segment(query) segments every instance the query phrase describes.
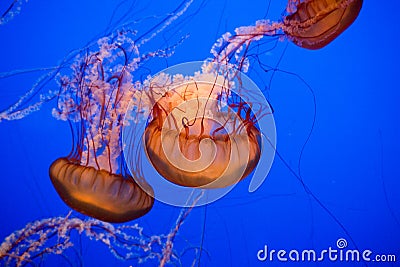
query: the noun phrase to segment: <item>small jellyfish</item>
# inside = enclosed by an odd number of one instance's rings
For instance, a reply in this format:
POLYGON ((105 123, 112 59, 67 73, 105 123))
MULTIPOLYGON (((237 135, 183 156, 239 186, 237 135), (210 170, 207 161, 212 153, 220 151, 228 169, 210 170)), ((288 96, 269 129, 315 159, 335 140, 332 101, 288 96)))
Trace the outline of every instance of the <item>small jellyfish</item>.
POLYGON ((256 21, 255 25, 236 27, 234 35, 229 32, 222 35, 214 44, 211 51, 214 57, 214 62, 221 63, 233 63, 237 65, 240 70, 247 71, 249 64, 249 60, 248 53, 252 44, 260 43, 260 40, 265 37, 271 40, 281 40, 288 39, 300 47, 314 50, 322 48, 329 44, 350 26, 358 16, 362 6, 363 0, 289 0, 286 10, 286 14, 280 21, 260 20, 256 21))
POLYGON ((356 19, 362 7, 363 0, 289 0, 287 11, 290 13, 283 19, 283 29, 286 35, 298 46, 309 49, 319 49, 330 43, 349 27, 356 19))

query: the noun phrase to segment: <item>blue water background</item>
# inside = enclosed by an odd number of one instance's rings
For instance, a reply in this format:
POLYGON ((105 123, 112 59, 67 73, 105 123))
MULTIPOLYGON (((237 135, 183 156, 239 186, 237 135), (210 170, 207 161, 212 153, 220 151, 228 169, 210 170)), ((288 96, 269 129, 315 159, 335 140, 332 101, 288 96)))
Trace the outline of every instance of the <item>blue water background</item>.
MULTIPOLYGON (((348 231, 350 238, 333 218, 311 197, 280 159, 276 158, 265 182, 255 193, 248 193, 249 179, 244 180, 222 199, 204 208, 196 208, 189 216, 182 227, 175 247, 182 258, 182 266, 190 266, 194 257, 190 247, 204 247, 199 266, 304 266, 299 263, 259 262, 256 253, 266 245, 272 249, 325 249, 336 246, 336 239, 345 238, 349 243, 349 247, 354 249, 353 239, 360 250, 369 249, 376 253, 397 255, 398 263, 368 263, 368 266, 399 266, 400 256, 400 140, 400 89, 398 81, 399 43, 398 19, 395 12, 400 9, 400 1, 389 0, 384 2, 365 1, 359 16, 353 25, 327 47, 316 51, 302 49, 287 41, 270 44, 266 38, 258 53, 264 64, 275 66, 280 58, 279 69, 271 80, 271 73, 264 73, 257 65, 248 73, 265 93, 274 110, 277 129, 277 150, 296 173, 301 149, 310 131, 315 104, 317 112, 315 125, 310 139, 303 152, 300 168, 304 183, 348 231)), ((71 135, 67 123, 55 120, 50 113, 56 102, 50 102, 40 110, 21 120, 0 122, 1 183, 0 188, 0 240, 32 221, 50 217, 66 215, 70 209, 63 203, 53 188, 48 176, 48 166, 57 158, 68 154, 71 147, 71 135)), ((22 12, 8 23, 0 26, 0 72, 54 66, 73 49, 82 47, 105 30, 117 5, 116 1, 32 1, 22 5, 22 12)), ((207 58, 212 44, 223 33, 264 18, 279 19, 285 7, 285 1, 223 1, 217 0, 195 1, 181 23, 172 24, 165 36, 191 36, 176 49, 176 53, 159 66, 154 66, 154 74, 168 65, 207 58)), ((150 234, 168 233, 175 222, 180 209, 156 202, 152 212, 137 221, 150 234)), ((73 262, 84 262, 85 266, 128 266, 132 263, 115 259, 103 245, 82 237, 80 251, 82 258, 73 262)), ((29 89, 41 73, 34 72, 0 80, 0 109, 14 102, 29 89)), ((152 15, 165 15, 178 5, 179 1, 137 1, 133 19, 143 19, 152 15)), ((41 266, 70 266, 62 257, 49 257, 43 261, 41 266)), ((364 266, 358 263, 326 262, 322 264, 310 263, 309 266, 364 266)), ((161 48, 164 43, 151 44, 161 48)))

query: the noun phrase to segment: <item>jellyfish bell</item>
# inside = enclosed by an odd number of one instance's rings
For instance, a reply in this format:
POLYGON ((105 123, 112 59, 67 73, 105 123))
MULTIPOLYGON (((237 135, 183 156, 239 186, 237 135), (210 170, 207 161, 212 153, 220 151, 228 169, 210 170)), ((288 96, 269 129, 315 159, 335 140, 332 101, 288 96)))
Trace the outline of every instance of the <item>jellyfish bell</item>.
POLYGON ((289 0, 288 9, 291 14, 285 17, 283 23, 283 30, 288 37, 298 46, 309 49, 319 49, 327 45, 340 35, 343 32, 355 21, 361 9, 364 0, 293 0, 289 0))
POLYGON ((261 150, 260 133, 252 120, 243 118, 228 106, 223 107, 219 98, 228 89, 216 84, 190 81, 173 88, 159 99, 153 108, 154 115, 152 120, 146 128, 144 140, 147 154, 155 169, 167 180, 178 185, 189 187, 214 188, 229 186, 238 182, 247 176, 255 167, 259 161, 261 150))
POLYGON ((276 133, 272 110, 261 91, 252 80, 232 65, 226 65, 208 61, 188 62, 172 66, 148 78, 143 84, 141 93, 133 97, 126 115, 123 130, 124 155, 128 168, 133 172, 141 168, 147 181, 154 190, 154 198, 166 204, 184 207, 194 207, 190 200, 195 195, 203 194, 202 198, 196 200, 196 206, 208 204, 224 196, 240 181, 252 174, 249 190, 254 191, 260 186, 266 177, 272 164, 275 153, 276 133))
MULTIPOLYGON (((76 211, 103 221, 118 223, 123 222, 130 221, 143 216, 153 207, 154 200, 137 185, 132 177, 125 177, 121 175, 111 173, 105 170, 98 170, 93 167, 82 166, 69 160, 68 158, 59 158, 52 163, 49 170, 49 175, 53 185, 60 196, 65 203, 76 211)), ((152 188, 147 188, 147 193, 152 188)))

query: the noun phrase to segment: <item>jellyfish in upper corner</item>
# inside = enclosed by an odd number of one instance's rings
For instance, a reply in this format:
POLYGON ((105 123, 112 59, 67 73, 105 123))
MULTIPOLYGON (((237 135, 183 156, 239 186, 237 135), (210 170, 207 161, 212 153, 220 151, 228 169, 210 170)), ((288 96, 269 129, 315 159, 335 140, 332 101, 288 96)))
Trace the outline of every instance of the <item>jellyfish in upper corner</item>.
POLYGON ((329 44, 350 26, 358 16, 364 0, 289 0, 287 8, 288 15, 283 19, 283 29, 288 38, 294 42, 298 46, 309 49, 319 49, 329 44))
POLYGON ((287 6, 285 14, 281 21, 258 20, 253 26, 243 26, 235 29, 235 34, 225 33, 213 46, 211 52, 213 53, 215 62, 222 63, 226 62, 235 63, 242 70, 246 70, 248 58, 246 56, 249 50, 251 44, 255 43, 264 37, 276 38, 280 40, 288 39, 300 47, 313 50, 322 48, 329 44, 348 28, 357 19, 364 0, 289 0, 287 6))

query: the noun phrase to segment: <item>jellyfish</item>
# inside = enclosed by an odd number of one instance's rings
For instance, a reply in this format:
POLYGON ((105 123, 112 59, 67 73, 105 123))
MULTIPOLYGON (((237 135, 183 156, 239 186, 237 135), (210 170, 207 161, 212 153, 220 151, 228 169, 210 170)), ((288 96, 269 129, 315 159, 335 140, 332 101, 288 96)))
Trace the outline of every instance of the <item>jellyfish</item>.
POLYGON ((285 33, 292 42, 301 47, 309 49, 319 49, 329 44, 351 25, 357 17, 361 9, 363 1, 361 0, 331 0, 327 1, 323 0, 289 0, 288 7, 289 15, 286 16, 283 21, 283 28, 285 33))
POLYGON ((116 37, 100 39, 98 43, 99 47, 98 51, 92 51, 78 59, 72 67, 72 73, 70 77, 65 76, 61 77, 57 108, 53 109, 53 114, 56 118, 70 121, 74 139, 74 147, 68 156, 57 159, 50 165, 49 174, 52 182, 56 190, 64 202, 74 209, 89 216, 108 222, 125 222, 141 217, 150 210, 154 202, 151 188, 142 179, 140 186, 128 173, 124 164, 120 139, 122 123, 124 111, 135 89, 135 85, 132 81, 132 74, 138 65, 140 55, 134 42, 123 32, 119 32, 116 37), (127 53, 132 53, 136 57, 130 64, 127 53))
POLYGON ((239 98, 236 102, 226 103, 225 108, 222 102, 229 93, 229 89, 217 83, 207 83, 187 81, 164 93, 160 99, 154 101, 151 120, 145 130, 144 137, 147 154, 153 165, 162 176, 168 180, 181 186, 211 188, 228 186, 247 176, 256 166, 260 157, 261 149, 260 131, 256 127, 255 117, 248 103, 239 98))
POLYGON ((251 44, 258 42, 265 37, 282 41, 286 38, 302 48, 313 49, 319 49, 324 47, 333 41, 353 23, 358 16, 362 6, 363 1, 361 0, 289 0, 286 10, 287 14, 279 21, 272 21, 265 19, 256 21, 255 25, 247 26, 242 26, 235 29, 235 35, 228 32, 222 35, 214 44, 211 50, 214 57, 214 62, 236 64, 240 70, 248 70, 249 59, 246 55, 250 49, 251 44))
POLYGON ((146 180, 154 189, 157 200, 172 205, 188 207, 194 202, 188 200, 194 192, 205 195, 195 203, 200 206, 214 201, 225 195, 239 182, 253 173, 252 182, 257 177, 265 178, 274 158, 274 151, 268 144, 275 145, 275 126, 271 109, 263 94, 249 78, 232 64, 227 65, 217 64, 209 60, 195 62, 187 62, 169 67, 145 81, 141 90, 132 100, 127 113, 123 136, 127 165, 131 172, 137 172, 138 160, 143 163, 138 165, 150 164, 158 174, 145 173, 146 180), (132 151, 142 151, 143 156, 138 156, 132 151), (262 171, 256 172, 261 161, 262 171))

